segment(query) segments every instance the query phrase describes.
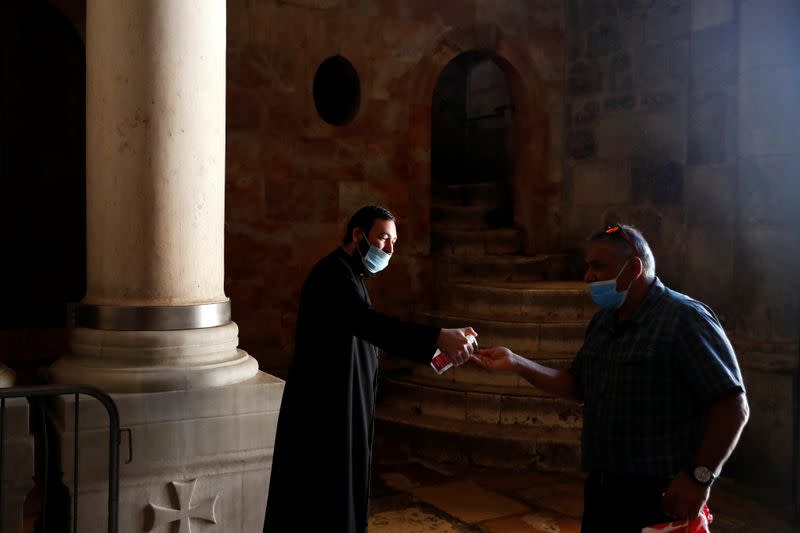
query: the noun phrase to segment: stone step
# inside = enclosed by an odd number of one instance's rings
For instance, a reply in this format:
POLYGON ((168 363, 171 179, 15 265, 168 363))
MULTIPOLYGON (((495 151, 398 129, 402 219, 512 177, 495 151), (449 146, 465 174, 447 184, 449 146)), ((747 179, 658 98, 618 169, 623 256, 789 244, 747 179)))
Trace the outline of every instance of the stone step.
POLYGON ((462 316, 519 322, 546 322, 590 320, 596 309, 587 292, 585 283, 566 281, 543 281, 537 282, 520 283, 484 282, 479 284, 469 283, 441 283, 437 285, 435 293, 435 305, 439 311, 462 316))
POLYGON ((583 422, 580 404, 553 397, 533 387, 504 387, 437 381, 436 377, 428 378, 409 376, 404 378, 388 378, 382 383, 383 393, 381 402, 401 413, 440 417, 444 419, 467 421, 486 424, 580 428, 583 422))
POLYGON ((529 354, 532 358, 541 353, 556 353, 574 355, 582 345, 588 320, 568 321, 554 323, 536 322, 519 322, 488 320, 483 318, 476 318, 467 314, 460 316, 447 315, 439 312, 428 312, 419 314, 420 321, 442 327, 459 327, 472 326, 479 335, 478 339, 480 346, 485 347, 502 345, 510 348, 516 353, 529 354))
POLYGON ((504 206, 510 207, 512 203, 511 185, 505 181, 494 181, 483 183, 450 185, 432 184, 432 190, 431 206, 487 206, 491 207, 504 206))
POLYGON ((376 412, 375 446, 401 445, 408 455, 423 458, 439 463, 471 464, 492 467, 533 469, 542 471, 577 472, 580 467, 580 430, 573 428, 492 424, 485 424, 462 420, 451 420, 438 417, 404 413, 381 403, 376 412))
MULTIPOLYGON (((512 373, 489 372, 473 362, 469 362, 461 366, 452 368, 438 376, 429 365, 413 364, 402 367, 396 367, 397 371, 396 375, 401 377, 409 375, 422 379, 434 379, 434 385, 441 385, 445 382, 450 382, 468 387, 473 385, 494 387, 531 389, 535 390, 526 394, 533 394, 536 390, 528 381, 512 373)), ((572 355, 566 357, 562 354, 539 354, 535 357, 525 356, 547 367, 565 370, 569 368, 574 358, 572 355)), ((393 377, 388 371, 386 376, 393 377)))
POLYGON ((431 224, 434 229, 484 229, 508 227, 513 226, 513 213, 511 209, 503 206, 491 205, 467 206, 432 206, 431 211, 431 224))
POLYGON ((521 247, 521 236, 519 230, 515 228, 501 228, 485 230, 443 229, 432 229, 431 234, 431 253, 435 255, 470 256, 495 255, 507 255, 520 253, 521 247))
POLYGON ((460 281, 476 282, 489 281, 522 282, 552 280, 581 280, 583 276, 583 259, 577 254, 549 254, 534 256, 441 256, 436 264, 438 280, 455 282, 460 281))

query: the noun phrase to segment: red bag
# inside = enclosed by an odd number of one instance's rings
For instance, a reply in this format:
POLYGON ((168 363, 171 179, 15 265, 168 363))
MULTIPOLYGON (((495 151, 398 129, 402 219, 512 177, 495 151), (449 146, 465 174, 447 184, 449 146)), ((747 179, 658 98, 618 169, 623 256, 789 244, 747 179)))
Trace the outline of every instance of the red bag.
POLYGON ((704 505, 698 516, 691 520, 685 519, 671 522, 648 526, 642 529, 642 533, 710 533, 709 525, 713 520, 713 516, 706 505, 704 505))

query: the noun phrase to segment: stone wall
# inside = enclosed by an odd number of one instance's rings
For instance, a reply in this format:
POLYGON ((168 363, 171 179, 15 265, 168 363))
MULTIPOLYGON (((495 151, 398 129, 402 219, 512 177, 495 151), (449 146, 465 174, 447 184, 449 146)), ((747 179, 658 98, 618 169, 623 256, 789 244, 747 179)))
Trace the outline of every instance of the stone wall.
POLYGON ((792 458, 800 446, 793 434, 800 422, 800 416, 792 400, 797 397, 798 345, 800 338, 800 238, 797 233, 800 222, 800 150, 793 133, 800 122, 800 99, 796 96, 800 82, 800 40, 797 35, 800 19, 800 3, 793 0, 742 0, 739 9, 738 151, 739 174, 734 243, 734 282, 730 291, 735 299, 735 341, 745 373, 754 414, 744 438, 740 458, 753 478, 785 494, 790 494, 792 475, 797 482, 799 471, 791 472, 792 458))
POLYGON ((797 236, 800 152, 789 131, 800 119, 800 104, 794 93, 800 79, 800 46, 795 29, 800 21, 800 4, 791 0, 616 0, 569 0, 568 11, 567 107, 569 119, 565 176, 566 246, 575 246, 592 230, 617 219, 638 226, 653 245, 660 275, 666 283, 708 303, 718 313, 734 343, 744 373, 753 415, 727 473, 770 487, 784 501, 791 495, 793 428, 798 423, 793 408, 793 378, 797 372, 800 293, 795 273, 800 265, 800 240, 797 236))
MULTIPOLYGON (((437 77, 448 62, 464 51, 480 49, 489 53, 506 72, 512 94, 524 109, 514 117, 525 123, 523 165, 518 179, 530 190, 537 188, 552 199, 549 204, 537 193, 517 207, 518 222, 524 226, 558 211, 561 162, 556 156, 562 137, 563 8, 557 0, 463 0, 446 2, 374 0, 232 0, 228 2, 228 96, 226 250, 226 290, 233 302, 233 318, 240 327, 241 345, 260 360, 263 370, 284 376, 291 353, 300 285, 314 262, 339 244, 347 217, 364 203, 383 203, 399 217, 397 251, 388 271, 369 284, 375 306, 408 317, 427 305, 430 289, 429 241, 431 100, 437 77), (339 53, 353 64, 361 80, 361 106, 354 120, 343 127, 330 126, 317 115, 311 90, 316 69, 323 60, 339 53)), ((548 244, 542 240, 529 246, 557 246, 554 237, 548 244)))
POLYGON ((682 266, 687 255, 684 229, 686 224, 685 189, 690 188, 687 116, 690 94, 692 27, 690 3, 686 1, 627 2, 588 0, 570 0, 568 7, 568 30, 567 92, 569 123, 566 165, 567 245, 579 246, 585 236, 609 221, 624 221, 638 226, 652 243, 662 277, 668 282, 680 284, 683 280, 682 266))

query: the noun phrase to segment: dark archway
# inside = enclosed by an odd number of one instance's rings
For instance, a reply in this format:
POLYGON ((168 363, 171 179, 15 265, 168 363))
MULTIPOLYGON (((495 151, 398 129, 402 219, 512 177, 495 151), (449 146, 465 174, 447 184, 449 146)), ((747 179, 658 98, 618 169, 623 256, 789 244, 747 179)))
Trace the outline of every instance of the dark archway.
POLYGON ((2 97, 0 101, 0 116, 4 117, 0 127, 0 226, 3 230, 4 259, 0 263, 0 272, 6 303, 0 313, 0 328, 24 328, 63 327, 66 323, 66 303, 81 300, 85 290, 85 50, 80 35, 68 19, 45 0, 32 0, 24 2, 8 2, 2 9, 2 97))
POLYGON ((506 181, 512 176, 515 156, 513 141, 513 108, 509 88, 503 70, 488 54, 475 50, 462 53, 449 62, 440 74, 433 94, 431 126, 431 182, 435 184, 458 184, 506 181))
MULTIPOLYGON (((432 96, 440 76, 449 63, 464 52, 479 50, 488 54, 504 73, 514 108, 514 159, 512 183, 514 194, 514 225, 522 230, 522 252, 527 255, 561 252, 562 246, 562 177, 560 172, 562 151, 560 140, 563 136, 559 114, 551 104, 556 94, 539 73, 527 41, 506 35, 496 24, 482 23, 463 28, 456 28, 445 34, 431 47, 430 53, 419 61, 410 81, 408 144, 403 147, 404 152, 414 156, 408 161, 408 170, 412 178, 431 185, 432 96)), ((417 200, 423 205, 431 205, 431 196, 417 200)), ((429 219, 419 223, 432 228, 433 221, 429 219)))
POLYGON ((515 240, 518 246, 512 251, 519 251, 519 234, 510 228, 514 225, 513 188, 512 182, 516 157, 512 102, 508 83, 503 69, 486 52, 471 50, 459 54, 446 65, 439 76, 432 95, 431 112, 431 252, 455 253, 456 248, 464 248, 464 243, 482 235, 488 240, 498 238, 515 240))
MULTIPOLYGON (((490 22, 449 31, 432 47, 430 55, 420 59, 412 81, 409 152, 417 157, 410 168, 415 174, 430 180, 430 251, 432 267, 431 307, 419 314, 440 327, 473 326, 487 345, 513 345, 536 360, 557 360, 581 341, 586 325, 564 314, 560 302, 545 310, 538 303, 575 294, 582 298, 584 285, 565 276, 571 258, 561 250, 562 202, 563 117, 558 109, 559 87, 542 78, 529 39, 507 34, 490 22), (495 162, 482 168, 474 161, 480 156, 469 142, 465 143, 463 164, 452 159, 462 174, 454 179, 440 157, 441 140, 434 137, 444 129, 439 123, 444 83, 452 77, 454 100, 460 99, 456 81, 470 77, 464 74, 483 63, 498 86, 507 86, 507 96, 490 103, 486 112, 474 114, 475 122, 499 123, 505 128, 484 145, 495 147, 495 162), (498 143, 506 163, 497 163, 498 143)), ((389 395, 380 419, 388 423, 380 429, 384 433, 401 426, 412 453, 432 459, 524 467, 563 468, 538 462, 538 457, 555 456, 565 459, 564 466, 573 467, 579 460, 579 433, 571 427, 555 445, 559 451, 540 453, 553 443, 549 436, 566 428, 547 427, 550 423, 572 425, 579 420, 579 412, 568 412, 574 407, 553 403, 543 407, 534 388, 521 386, 517 380, 489 375, 474 366, 466 365, 452 370, 449 380, 431 376, 431 368, 420 366, 386 379, 389 395), (506 414, 518 408, 526 414, 526 422, 506 414), (412 407, 391 402, 413 397, 412 407), (518 453, 495 453, 518 445, 518 453), (442 455, 441 449, 457 450, 451 455, 442 455), (523 428, 528 422, 541 428, 523 428), (448 409, 441 409, 443 397, 448 409)))

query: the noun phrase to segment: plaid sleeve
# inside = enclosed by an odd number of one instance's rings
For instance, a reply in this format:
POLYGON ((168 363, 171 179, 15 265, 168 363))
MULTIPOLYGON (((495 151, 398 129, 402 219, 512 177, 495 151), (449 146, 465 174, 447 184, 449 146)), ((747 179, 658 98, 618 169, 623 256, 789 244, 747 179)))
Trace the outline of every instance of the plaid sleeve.
POLYGON ((678 338, 678 354, 682 362, 685 373, 693 392, 701 397, 706 397, 710 404, 722 394, 731 390, 745 391, 738 363, 733 349, 722 327, 711 310, 699 302, 688 304, 679 323, 678 338))

